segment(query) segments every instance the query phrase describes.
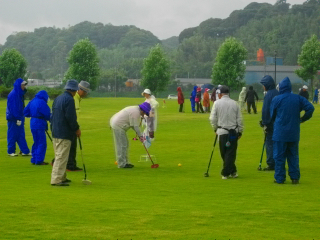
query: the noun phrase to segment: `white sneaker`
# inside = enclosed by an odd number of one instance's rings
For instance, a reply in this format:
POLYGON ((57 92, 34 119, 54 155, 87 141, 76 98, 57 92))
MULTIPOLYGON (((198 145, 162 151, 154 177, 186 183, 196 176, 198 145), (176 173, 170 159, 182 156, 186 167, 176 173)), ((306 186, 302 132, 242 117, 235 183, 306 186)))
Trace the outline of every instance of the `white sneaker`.
POLYGON ((25 156, 32 156, 32 154, 31 153, 25 154, 23 153, 20 155, 25 156))
POLYGON ((223 181, 224 180, 228 179, 228 177, 226 176, 222 176, 223 181))
POLYGON ((8 154, 8 156, 15 157, 19 155, 15 153, 10 153, 12 154, 8 154))
POLYGON ((235 173, 230 176, 233 178, 237 178, 239 176, 237 175, 239 174, 235 173))

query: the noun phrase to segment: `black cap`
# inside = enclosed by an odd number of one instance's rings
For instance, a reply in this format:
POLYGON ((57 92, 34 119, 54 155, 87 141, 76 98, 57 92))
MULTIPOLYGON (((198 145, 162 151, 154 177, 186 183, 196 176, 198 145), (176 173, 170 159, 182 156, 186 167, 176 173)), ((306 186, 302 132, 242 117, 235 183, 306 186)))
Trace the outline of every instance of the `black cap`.
POLYGON ((223 94, 229 93, 229 88, 226 86, 224 85, 220 87, 220 93, 223 94))

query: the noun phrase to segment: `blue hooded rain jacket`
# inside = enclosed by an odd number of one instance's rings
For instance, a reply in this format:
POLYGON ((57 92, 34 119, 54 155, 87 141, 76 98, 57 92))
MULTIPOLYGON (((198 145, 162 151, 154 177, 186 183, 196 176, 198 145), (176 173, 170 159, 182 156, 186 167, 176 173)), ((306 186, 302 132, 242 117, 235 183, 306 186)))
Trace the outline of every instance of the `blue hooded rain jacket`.
POLYGON ((262 124, 267 126, 269 129, 273 129, 272 128, 273 123, 271 122, 270 109, 271 104, 272 100, 274 97, 279 95, 278 89, 277 91, 276 88, 274 80, 271 76, 267 75, 259 82, 266 88, 267 93, 264 98, 263 106, 262 111, 262 124))
POLYGON ((7 101, 6 116, 7 123, 8 127, 7 136, 7 143, 8 147, 7 151, 9 155, 16 152, 16 143, 17 142, 21 151, 25 154, 29 154, 30 152, 25 139, 24 120, 23 109, 24 111, 24 95, 26 91, 21 90, 21 84, 24 80, 20 78, 15 81, 13 90, 9 93, 7 101), (17 120, 22 122, 20 126, 17 126, 17 120))
POLYGON ((24 110, 25 117, 31 117, 30 126, 32 132, 34 143, 32 147, 32 154, 31 163, 39 165, 44 162, 47 146, 45 130, 47 130, 47 123, 50 119, 50 109, 47 103, 49 97, 46 91, 43 90, 38 92, 33 100, 29 102, 29 103, 24 110))
POLYGON ((199 87, 195 86, 194 85, 194 89, 191 93, 190 99, 191 103, 192 111, 193 112, 197 111, 195 109, 195 100, 197 92, 197 88, 199 87))
POLYGON ((314 109, 313 105, 305 98, 295 94, 291 93, 292 89, 290 79, 287 77, 280 82, 279 87, 280 95, 273 98, 271 105, 270 111, 271 121, 274 120, 274 129, 273 136, 272 140, 282 142, 298 142, 300 138, 300 123, 309 120, 312 116, 314 109), (305 112, 304 116, 300 120, 300 112, 304 110, 305 112))

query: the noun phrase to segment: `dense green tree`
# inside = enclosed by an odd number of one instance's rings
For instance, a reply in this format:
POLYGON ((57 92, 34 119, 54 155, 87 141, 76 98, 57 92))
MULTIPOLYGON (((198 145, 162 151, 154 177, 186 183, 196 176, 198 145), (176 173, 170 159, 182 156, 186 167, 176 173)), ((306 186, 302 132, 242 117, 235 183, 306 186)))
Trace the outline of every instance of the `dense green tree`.
POLYGON ((245 69, 244 61, 247 56, 247 51, 241 42, 236 39, 232 37, 227 39, 226 39, 224 43, 219 48, 215 62, 213 66, 212 77, 213 81, 212 82, 216 85, 220 84, 229 86, 232 89, 237 89, 243 85, 243 81, 245 73, 245 69))
POLYGON ((301 54, 299 55, 298 62, 301 67, 295 71, 297 75, 306 81, 310 80, 311 82, 311 92, 313 92, 314 83, 314 79, 318 78, 317 77, 316 75, 320 67, 320 43, 316 35, 313 35, 311 38, 306 41, 302 47, 301 54))
POLYGON ((157 93, 165 90, 169 83, 171 74, 170 71, 170 66, 169 61, 166 57, 162 49, 158 43, 155 47, 151 48, 149 55, 144 61, 143 68, 141 72, 142 76, 141 85, 149 89, 156 94, 157 93))
POLYGON ((27 63, 25 59, 18 50, 14 49, 5 49, 0 57, 0 79, 3 84, 7 87, 12 87, 13 84, 16 79, 20 78, 24 78, 27 72, 27 63))
POLYGON ((100 72, 99 65, 98 67, 99 60, 98 60, 96 48, 89 39, 86 38, 78 41, 74 46, 70 53, 68 58, 69 68, 64 78, 64 82, 70 79, 75 79, 79 81, 84 80, 89 82, 91 89, 95 90, 98 84, 98 79, 100 72))

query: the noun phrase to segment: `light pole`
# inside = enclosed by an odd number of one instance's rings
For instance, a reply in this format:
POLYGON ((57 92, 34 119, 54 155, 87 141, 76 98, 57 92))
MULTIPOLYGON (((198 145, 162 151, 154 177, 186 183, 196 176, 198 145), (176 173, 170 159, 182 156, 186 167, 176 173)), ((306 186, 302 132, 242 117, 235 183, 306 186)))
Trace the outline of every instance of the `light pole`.
POLYGON ((115 68, 115 98, 116 96, 116 76, 117 68, 115 68))
POLYGON ((275 82, 275 85, 277 85, 276 82, 276 71, 277 61, 276 63, 277 57, 277 51, 275 50, 274 52, 275 56, 274 60, 275 66, 275 80, 274 78, 275 82))

